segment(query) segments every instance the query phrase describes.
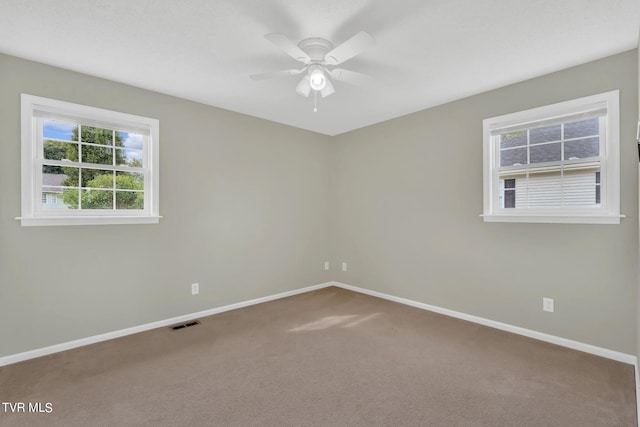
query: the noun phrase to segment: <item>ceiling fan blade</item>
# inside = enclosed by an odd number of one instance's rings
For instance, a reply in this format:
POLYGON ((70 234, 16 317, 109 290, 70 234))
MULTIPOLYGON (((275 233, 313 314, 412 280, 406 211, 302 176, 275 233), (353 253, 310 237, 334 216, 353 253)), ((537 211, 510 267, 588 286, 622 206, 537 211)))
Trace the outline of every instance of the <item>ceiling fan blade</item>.
POLYGON ((311 61, 311 58, 285 35, 280 33, 270 33, 263 36, 268 40, 278 47, 290 56, 298 61, 305 63, 305 64, 311 61))
POLYGON ((375 79, 368 75, 340 68, 336 68, 332 70, 326 69, 327 73, 336 80, 347 83, 355 85, 363 85, 371 83, 375 79))
POLYGON ((301 79, 296 88, 296 92, 301 95, 305 97, 308 97, 311 90, 310 81, 309 74, 305 75, 303 79, 301 79))
POLYGON ((323 98, 328 96, 334 93, 336 91, 335 90, 330 80, 328 79, 326 79, 326 83, 324 88, 321 90, 321 94, 323 98))
POLYGON ((363 31, 358 33, 340 45, 329 52, 325 56, 325 61, 330 65, 337 65, 357 55, 375 44, 375 41, 372 36, 363 31))
POLYGON ((272 78, 285 77, 297 75, 305 71, 307 67, 300 69, 294 69, 263 73, 250 75, 250 78, 254 80, 263 80, 272 78))

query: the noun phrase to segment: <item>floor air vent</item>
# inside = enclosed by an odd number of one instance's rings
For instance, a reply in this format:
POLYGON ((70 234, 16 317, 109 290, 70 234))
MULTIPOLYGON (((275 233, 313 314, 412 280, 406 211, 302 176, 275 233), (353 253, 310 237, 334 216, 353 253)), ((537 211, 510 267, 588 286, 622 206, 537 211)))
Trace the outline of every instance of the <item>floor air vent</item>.
POLYGON ((187 323, 173 326, 170 328, 173 330, 177 330, 193 326, 200 324, 200 322, 196 320, 195 321, 191 321, 187 323))

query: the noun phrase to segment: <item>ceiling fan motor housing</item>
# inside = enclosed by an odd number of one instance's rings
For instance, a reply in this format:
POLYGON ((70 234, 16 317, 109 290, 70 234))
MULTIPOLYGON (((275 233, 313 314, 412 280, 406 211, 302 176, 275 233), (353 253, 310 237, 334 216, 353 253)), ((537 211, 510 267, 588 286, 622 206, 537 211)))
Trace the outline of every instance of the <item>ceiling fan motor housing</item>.
POLYGON ((325 55, 333 49, 333 44, 327 40, 322 38, 312 37, 311 38, 307 38, 299 42, 298 47, 304 51, 311 59, 311 63, 325 63, 325 55))

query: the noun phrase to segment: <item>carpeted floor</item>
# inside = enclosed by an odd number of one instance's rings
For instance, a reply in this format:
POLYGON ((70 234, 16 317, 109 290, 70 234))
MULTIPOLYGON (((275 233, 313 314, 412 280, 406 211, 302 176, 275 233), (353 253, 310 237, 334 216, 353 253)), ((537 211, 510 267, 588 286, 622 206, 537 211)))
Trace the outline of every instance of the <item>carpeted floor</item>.
POLYGON ((325 289, 199 319, 202 324, 176 331, 166 327, 0 368, 0 402, 42 403, 40 413, 12 413, 6 404, 0 407, 0 426, 413 426, 636 426, 634 371, 633 366, 337 288, 325 289))

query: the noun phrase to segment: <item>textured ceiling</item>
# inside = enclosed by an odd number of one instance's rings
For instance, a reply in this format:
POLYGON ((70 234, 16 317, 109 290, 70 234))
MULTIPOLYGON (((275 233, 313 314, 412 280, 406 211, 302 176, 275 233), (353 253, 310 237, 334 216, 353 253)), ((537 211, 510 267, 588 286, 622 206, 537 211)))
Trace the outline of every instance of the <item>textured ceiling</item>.
POLYGON ((635 48, 638 40, 640 3, 634 0, 211 0, 0 0, 0 52, 69 69, 330 135, 334 135, 478 93, 635 48), (294 91, 300 76, 260 81, 250 80, 251 74, 298 67, 297 63, 264 38, 265 33, 282 32, 296 42, 308 37, 323 37, 337 45, 361 30, 374 36, 377 45, 339 67, 375 76, 374 84, 357 87, 334 81, 336 93, 318 101, 318 112, 313 113, 313 98, 304 98, 294 91))

